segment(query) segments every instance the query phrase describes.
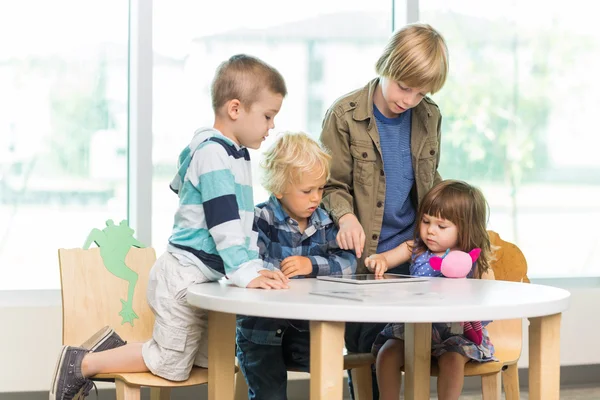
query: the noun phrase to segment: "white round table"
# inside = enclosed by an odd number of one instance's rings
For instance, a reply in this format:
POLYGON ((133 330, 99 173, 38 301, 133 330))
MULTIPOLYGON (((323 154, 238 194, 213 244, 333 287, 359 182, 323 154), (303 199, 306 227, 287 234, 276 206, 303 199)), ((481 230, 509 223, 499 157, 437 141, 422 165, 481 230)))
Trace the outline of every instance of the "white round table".
POLYGON ((429 399, 429 384, 423 385, 422 376, 429 376, 429 357, 421 349, 430 348, 431 323, 524 318, 531 318, 529 342, 530 399, 550 400, 559 398, 559 350, 560 314, 567 309, 570 295, 569 291, 547 286, 501 281, 434 278, 424 282, 410 282, 361 285, 324 281, 316 279, 293 279, 288 290, 258 290, 238 288, 224 281, 195 285, 188 289, 188 303, 209 311, 209 352, 209 390, 209 399, 233 400, 233 375, 235 323, 235 314, 241 314, 273 318, 301 319, 311 321, 311 399, 342 399, 344 322, 405 322, 406 363, 405 374, 405 399, 429 399))

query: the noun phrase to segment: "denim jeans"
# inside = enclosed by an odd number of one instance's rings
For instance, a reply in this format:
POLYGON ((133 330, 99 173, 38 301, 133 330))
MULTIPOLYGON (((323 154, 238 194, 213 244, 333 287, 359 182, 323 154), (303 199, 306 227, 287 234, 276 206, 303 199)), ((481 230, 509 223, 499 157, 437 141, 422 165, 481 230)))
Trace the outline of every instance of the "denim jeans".
POLYGON ((281 345, 256 344, 250 341, 238 330, 236 336, 238 362, 248 385, 248 398, 252 400, 287 400, 287 369, 292 368, 303 371, 308 372, 310 364, 309 360, 310 352, 310 337, 309 332, 298 330, 290 324, 283 333, 281 345))

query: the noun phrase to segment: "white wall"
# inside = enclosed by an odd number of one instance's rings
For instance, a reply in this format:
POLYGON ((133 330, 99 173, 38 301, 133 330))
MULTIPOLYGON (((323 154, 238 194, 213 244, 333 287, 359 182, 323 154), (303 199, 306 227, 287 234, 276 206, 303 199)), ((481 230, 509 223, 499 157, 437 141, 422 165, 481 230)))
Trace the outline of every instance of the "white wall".
MULTIPOLYGON (((0 393, 34 391, 48 391, 52 372, 61 343, 61 318, 60 295, 58 291, 32 292, 0 292, 0 393)), ((600 364, 600 347, 591 345, 597 341, 597 333, 600 329, 600 314, 595 310, 594 305, 600 304, 600 288, 580 288, 571 290, 572 296, 570 309, 563 315, 561 334, 561 365, 600 364), (585 309, 591 309, 593 312, 586 313, 585 309)), ((527 340, 525 340, 525 348, 519 366, 527 367, 527 340)))

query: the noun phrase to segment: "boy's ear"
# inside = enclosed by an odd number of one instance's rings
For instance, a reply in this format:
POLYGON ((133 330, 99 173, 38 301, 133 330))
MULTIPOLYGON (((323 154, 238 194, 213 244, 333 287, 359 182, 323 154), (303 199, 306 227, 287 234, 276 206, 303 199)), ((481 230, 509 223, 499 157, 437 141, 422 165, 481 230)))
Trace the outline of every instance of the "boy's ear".
POLYGON ((280 200, 283 196, 283 195, 284 194, 274 193, 275 197, 280 200))
POLYGON ((229 117, 233 120, 237 120, 239 117, 241 109, 241 102, 237 99, 231 99, 226 105, 226 110, 229 117))

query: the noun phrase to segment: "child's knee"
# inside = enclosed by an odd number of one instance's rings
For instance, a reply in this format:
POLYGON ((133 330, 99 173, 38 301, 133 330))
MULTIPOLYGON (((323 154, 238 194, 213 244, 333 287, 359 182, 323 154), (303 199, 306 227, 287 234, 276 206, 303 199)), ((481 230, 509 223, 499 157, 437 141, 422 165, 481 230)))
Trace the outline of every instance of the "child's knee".
POLYGON ((380 350, 377 357, 377 364, 384 363, 388 362, 393 360, 401 366, 404 364, 404 341, 396 339, 388 339, 384 344, 380 350))
POLYGON ((441 373, 445 372, 460 371, 464 370, 464 366, 468 359, 459 353, 453 352, 446 352, 439 357, 437 361, 441 373))

